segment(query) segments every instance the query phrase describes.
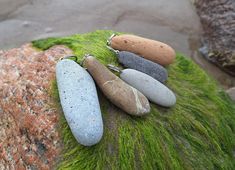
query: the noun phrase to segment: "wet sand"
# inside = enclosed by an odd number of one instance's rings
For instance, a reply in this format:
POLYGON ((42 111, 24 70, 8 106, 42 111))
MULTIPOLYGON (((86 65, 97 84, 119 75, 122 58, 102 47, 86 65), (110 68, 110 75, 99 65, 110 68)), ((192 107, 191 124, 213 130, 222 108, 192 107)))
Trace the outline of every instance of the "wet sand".
POLYGON ((78 1, 68 0, 64 1, 60 0, 0 0, 0 10, 5 9, 6 11, 1 14, 2 21, 0 23, 0 48, 10 48, 35 39, 53 36, 60 36, 78 33, 83 33, 93 31, 99 29, 110 29, 118 31, 131 32, 143 36, 159 40, 167 43, 171 45, 177 50, 190 55, 191 51, 190 41, 197 41, 200 34, 200 23, 193 6, 189 0, 173 0, 169 1, 161 0, 150 0, 137 2, 134 0, 123 1, 125 0, 116 1, 104 0, 100 1, 94 0, 76 0, 78 1), (13 2, 11 3, 6 3, 6 1, 13 2), (2 6, 1 3, 5 1, 2 6))
POLYGON ((200 22, 193 5, 190 0, 171 0, 167 1, 163 0, 149 0, 145 1, 125 0, 114 1, 108 0, 79 0, 75 1, 71 0, 21 0, 0 0, 0 49, 6 49, 19 46, 24 43, 28 42, 32 40, 54 36, 62 36, 77 33, 83 33, 93 31, 99 29, 108 29, 117 31, 130 32, 135 34, 164 42, 170 45, 178 51, 190 56, 210 74, 218 80, 226 88, 233 86, 235 81, 205 60, 197 54, 197 50, 200 45, 200 36, 202 32, 200 22))

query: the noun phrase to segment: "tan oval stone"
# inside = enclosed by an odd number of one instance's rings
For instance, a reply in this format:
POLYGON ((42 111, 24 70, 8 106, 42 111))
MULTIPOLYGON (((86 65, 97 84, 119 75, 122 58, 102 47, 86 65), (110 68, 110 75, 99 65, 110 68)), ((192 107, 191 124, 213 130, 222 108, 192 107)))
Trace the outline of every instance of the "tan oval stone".
POLYGON ((174 49, 172 48, 168 45, 161 42, 145 38, 140 37, 138 36, 125 34, 125 35, 114 36, 111 40, 111 47, 117 50, 124 51, 128 51, 136 54, 154 62, 160 64, 164 66, 171 64, 174 60, 176 55, 174 49))
POLYGON ((84 60, 83 64, 87 69, 94 79, 99 87, 108 99, 114 104, 129 114, 133 115, 140 116, 147 114, 150 110, 150 105, 148 99, 141 93, 136 89, 130 86, 110 71, 96 59, 92 56, 87 56, 84 60))

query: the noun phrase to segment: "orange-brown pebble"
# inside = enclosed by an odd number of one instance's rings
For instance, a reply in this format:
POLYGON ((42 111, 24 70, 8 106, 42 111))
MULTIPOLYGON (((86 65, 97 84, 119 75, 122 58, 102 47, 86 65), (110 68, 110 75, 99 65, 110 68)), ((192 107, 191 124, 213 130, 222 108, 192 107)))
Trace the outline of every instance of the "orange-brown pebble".
POLYGON ((150 112, 150 105, 147 98, 140 92, 136 89, 132 87, 127 84, 114 74, 110 71, 96 59, 92 56, 87 56, 84 60, 84 67, 86 67, 88 71, 92 76, 96 82, 99 87, 108 99, 114 104, 126 112, 132 115, 141 116, 146 114, 150 112))
POLYGON ((168 45, 161 42, 145 38, 139 37, 139 36, 124 34, 126 35, 121 35, 115 36, 112 38, 110 43, 111 47, 117 50, 124 51, 128 51, 136 54, 142 57, 164 66, 166 66, 170 64, 174 61, 176 55, 174 49, 168 45))

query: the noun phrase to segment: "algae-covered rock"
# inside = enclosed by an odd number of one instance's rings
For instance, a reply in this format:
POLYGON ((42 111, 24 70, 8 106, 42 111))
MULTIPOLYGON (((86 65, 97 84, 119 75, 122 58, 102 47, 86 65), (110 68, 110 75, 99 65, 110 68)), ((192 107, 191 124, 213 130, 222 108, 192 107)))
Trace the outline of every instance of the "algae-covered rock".
MULTIPOLYGON (((173 107, 168 109, 152 104, 150 114, 143 118, 137 118, 129 115, 123 114, 123 111, 117 108, 107 100, 100 91, 99 96, 104 122, 104 134, 102 139, 98 145, 89 148, 79 145, 73 137, 66 122, 62 116, 61 124, 63 129, 62 134, 64 146, 63 156, 60 164, 57 165, 60 170, 65 168, 72 169, 195 169, 232 169, 235 165, 235 160, 234 156, 235 146, 235 106, 229 98, 206 73, 190 60, 177 53, 176 61, 167 68, 169 73, 169 78, 166 85, 175 92, 177 99, 177 104, 173 107)), ((116 56, 106 48, 106 39, 114 32, 110 31, 97 31, 92 33, 59 38, 51 38, 32 42, 34 46, 44 50, 56 44, 64 44, 71 48, 81 61, 83 56, 88 53, 93 54, 102 64, 113 64, 119 66, 116 56)), ((54 86, 54 92, 56 92, 56 86, 54 86)))
MULTIPOLYGON (((152 103, 150 115, 142 118, 138 118, 125 114, 106 99, 99 90, 99 98, 103 115, 104 125, 104 134, 100 143, 90 148, 80 145, 73 136, 63 116, 58 99, 58 93, 55 82, 50 88, 50 81, 55 80, 54 67, 58 58, 69 53, 63 48, 50 49, 44 52, 31 51, 27 48, 22 53, 23 47, 9 52, 0 51, 0 93, 1 97, 0 104, 0 141, 1 147, 0 168, 29 168, 33 169, 38 168, 50 169, 54 167, 60 169, 175 169, 233 169, 235 165, 235 160, 234 156, 235 148, 235 105, 229 98, 206 73, 190 60, 178 54, 174 63, 168 67, 169 78, 166 85, 175 92, 177 99, 176 105, 169 109, 162 108, 152 103), (54 157, 61 158, 59 163, 53 164, 54 157), (63 151, 59 152, 61 147, 60 142, 63 143, 63 151), (55 99, 53 104, 49 95, 55 99), (58 123, 59 116, 62 120, 58 123), (56 129, 56 123, 60 128, 56 129), (60 135, 62 139, 59 141, 60 135)), ((51 38, 32 42, 35 47, 45 50, 57 44, 64 44, 73 50, 80 60, 87 53, 95 55, 99 61, 105 64, 114 64, 118 66, 117 58, 106 47, 106 39, 114 32, 110 31, 97 31, 92 33, 59 38, 51 38)))

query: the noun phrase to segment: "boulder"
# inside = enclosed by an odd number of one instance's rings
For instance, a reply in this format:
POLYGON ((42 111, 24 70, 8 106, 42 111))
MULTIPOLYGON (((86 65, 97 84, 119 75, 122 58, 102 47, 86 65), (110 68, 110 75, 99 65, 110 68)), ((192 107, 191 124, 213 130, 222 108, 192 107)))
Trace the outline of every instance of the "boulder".
POLYGON ((228 73, 234 76, 235 74, 235 16, 235 0, 196 0, 195 5, 201 21, 204 32, 202 41, 203 47, 199 50, 203 56, 207 58, 210 61, 214 63, 228 73))
POLYGON ((58 128, 57 128, 60 117, 61 110, 55 103, 49 93, 52 83, 55 78, 55 65, 58 59, 66 55, 72 54, 71 50, 63 46, 56 46, 44 52, 36 50, 31 44, 26 44, 19 48, 12 49, 5 51, 0 51, 0 133, 0 169, 50 169, 58 160, 58 156, 61 151, 62 143, 60 134, 58 128))
POLYGON ((235 133, 235 118, 234 114, 235 104, 200 67, 182 55, 178 54, 174 63, 168 67, 169 78, 166 85, 175 92, 177 99, 176 105, 168 109, 151 104, 151 112, 145 117, 140 118, 125 114, 108 100, 97 87, 104 125, 104 134, 100 143, 92 147, 85 147, 77 143, 62 113, 57 87, 55 81, 55 65, 59 57, 73 53, 63 46, 54 46, 59 44, 63 44, 71 48, 78 57, 78 62, 82 61, 82 57, 87 53, 93 53, 101 63, 119 65, 116 56, 106 48, 106 41, 113 31, 97 31, 89 34, 78 34, 71 36, 33 41, 34 46, 44 51, 37 50, 28 45, 15 49, 0 52, 0 147, 0 169, 76 169, 193 169, 197 166, 197 169, 233 169, 235 165, 234 159, 235 133))

